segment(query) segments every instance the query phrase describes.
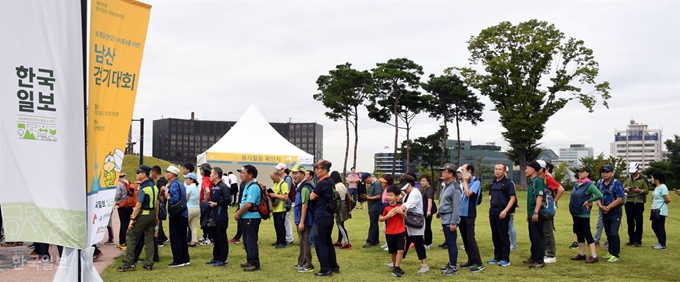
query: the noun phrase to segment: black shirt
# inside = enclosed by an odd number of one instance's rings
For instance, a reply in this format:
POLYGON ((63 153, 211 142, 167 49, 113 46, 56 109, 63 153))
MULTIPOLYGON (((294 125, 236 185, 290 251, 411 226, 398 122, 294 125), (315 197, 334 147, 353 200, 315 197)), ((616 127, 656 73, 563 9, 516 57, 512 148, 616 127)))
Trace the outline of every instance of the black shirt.
POLYGON ((318 182, 312 192, 318 196, 315 200, 311 200, 314 204, 313 212, 313 216, 315 221, 326 218, 332 219, 333 215, 328 209, 327 205, 332 199, 335 183, 329 176, 318 182))

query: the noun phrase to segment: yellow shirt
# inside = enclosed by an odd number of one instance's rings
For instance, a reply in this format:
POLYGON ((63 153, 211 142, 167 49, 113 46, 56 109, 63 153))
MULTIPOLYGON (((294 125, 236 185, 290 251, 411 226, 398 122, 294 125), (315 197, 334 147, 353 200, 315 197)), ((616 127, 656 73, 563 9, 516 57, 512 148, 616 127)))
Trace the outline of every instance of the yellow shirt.
MULTIPOLYGON (((289 193, 289 189, 287 184, 285 181, 281 180, 279 183, 275 183, 272 189, 277 195, 284 195, 289 193)), ((274 206, 273 207, 273 213, 284 212, 285 212, 285 210, 284 206, 285 200, 279 199, 278 204, 274 206)))

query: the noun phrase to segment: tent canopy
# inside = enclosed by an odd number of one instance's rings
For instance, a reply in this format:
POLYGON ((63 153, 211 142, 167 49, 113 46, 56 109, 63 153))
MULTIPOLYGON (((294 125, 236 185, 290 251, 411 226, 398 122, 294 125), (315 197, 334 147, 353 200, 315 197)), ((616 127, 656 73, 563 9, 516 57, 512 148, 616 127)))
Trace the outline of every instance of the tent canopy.
POLYGON ((277 132, 262 115, 253 103, 246 111, 232 128, 216 143, 205 152, 197 156, 197 163, 226 164, 242 165, 247 164, 271 164, 284 163, 290 166, 297 163, 305 165, 309 165, 313 163, 313 156, 292 144, 277 132))

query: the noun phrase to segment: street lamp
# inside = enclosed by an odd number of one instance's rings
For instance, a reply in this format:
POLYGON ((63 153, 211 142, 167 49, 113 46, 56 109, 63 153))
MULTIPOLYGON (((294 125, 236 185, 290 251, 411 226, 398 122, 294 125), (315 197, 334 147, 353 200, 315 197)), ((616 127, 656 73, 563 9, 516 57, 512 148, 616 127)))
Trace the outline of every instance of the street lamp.
MULTIPOLYGON (((140 144, 139 159, 139 163, 140 167, 143 163, 143 159, 144 137, 144 118, 139 118, 141 119, 132 119, 133 122, 136 121, 140 122, 140 136, 138 144, 139 143, 140 144)), ((132 145, 136 144, 133 141, 132 145)))

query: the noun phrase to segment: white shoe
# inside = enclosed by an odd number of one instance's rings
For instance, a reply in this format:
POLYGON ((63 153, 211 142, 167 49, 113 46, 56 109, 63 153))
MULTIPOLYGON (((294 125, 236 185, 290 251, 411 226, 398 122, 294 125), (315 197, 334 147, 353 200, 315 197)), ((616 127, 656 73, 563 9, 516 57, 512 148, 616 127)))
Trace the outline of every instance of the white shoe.
POLYGON ((552 257, 544 257, 544 263, 548 264, 555 263, 556 263, 556 258, 554 257, 550 258, 552 257))
POLYGON ((421 266, 417 273, 420 274, 425 274, 429 272, 430 270, 428 266, 426 265, 421 265, 421 266))
POLYGON ((388 268, 393 269, 394 267, 394 265, 391 261, 390 263, 387 263, 384 265, 388 268))
POLYGON ((458 246, 461 248, 459 249, 465 250, 465 246, 463 245, 458 246))
POLYGON ((381 248, 385 249, 388 248, 388 244, 386 243, 382 245, 381 248))
POLYGON ((432 249, 432 245, 425 245, 425 249, 428 250, 432 249))

